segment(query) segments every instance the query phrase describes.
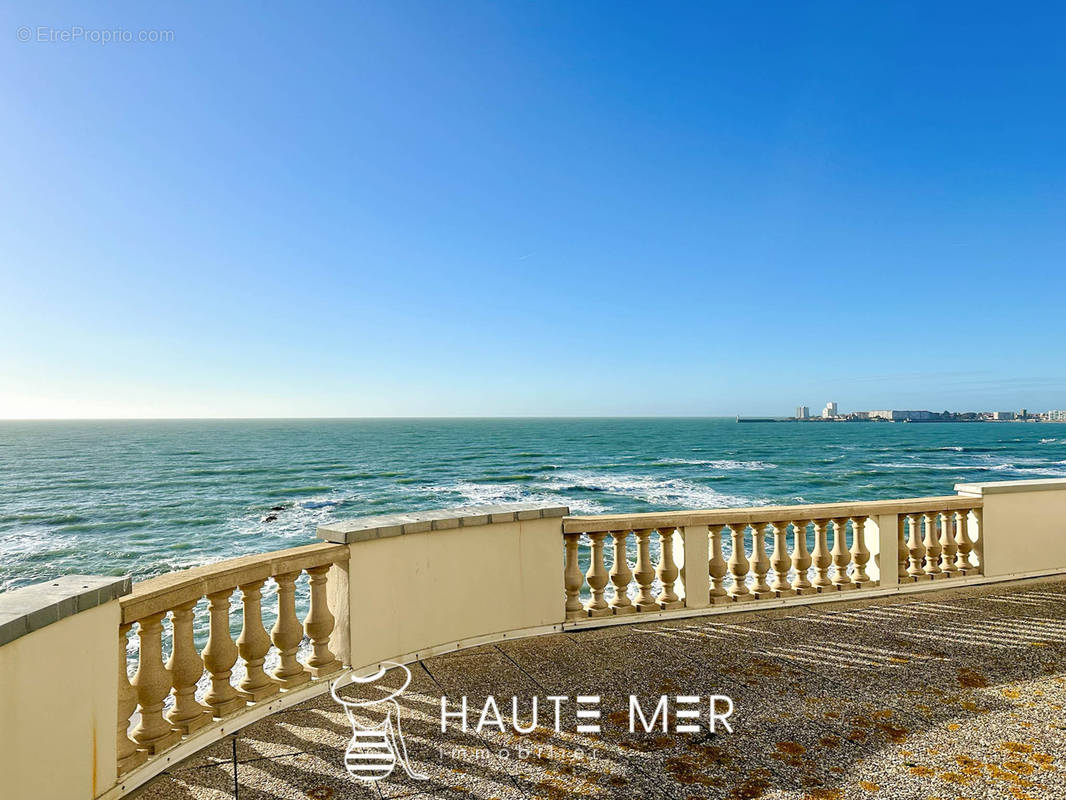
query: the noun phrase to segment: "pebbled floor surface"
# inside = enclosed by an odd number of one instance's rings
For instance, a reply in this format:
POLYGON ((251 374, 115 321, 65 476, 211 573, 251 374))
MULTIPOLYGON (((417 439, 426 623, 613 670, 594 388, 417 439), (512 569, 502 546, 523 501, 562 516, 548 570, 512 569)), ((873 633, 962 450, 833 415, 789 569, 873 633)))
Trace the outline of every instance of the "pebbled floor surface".
MULTIPOLYGON (((350 798, 631 798, 753 800, 920 800, 1066 798, 1066 580, 1056 579, 801 607, 621 626, 502 642, 412 664, 413 681, 400 699, 402 728, 413 768, 428 778, 414 781, 398 765, 388 778, 365 784, 346 773, 344 755, 353 732, 342 708, 326 694, 243 729, 236 739, 239 800, 346 800, 350 798), (700 710, 698 720, 668 717, 669 731, 629 732, 629 695, 635 695, 648 718, 663 694, 671 707, 700 710), (709 732, 709 695, 726 695, 733 700, 732 732, 709 732), (447 734, 440 731, 441 696, 455 709, 466 695, 470 728, 464 734, 451 719, 447 734), (490 724, 474 732, 488 695, 496 698, 507 731, 490 724), (520 725, 529 726, 532 697, 538 697, 538 728, 521 735, 512 729, 512 697, 518 697, 520 725), (576 718, 577 695, 599 695, 600 718, 576 718), (555 732, 552 697, 561 695, 560 732, 555 732), (600 733, 576 733, 577 724, 598 724, 600 733), (677 724, 697 723, 697 733, 675 733, 677 724), (700 696, 697 705, 676 704, 676 696, 700 696)), ((226 740, 171 768, 134 794, 140 800, 228 800, 234 797, 233 743, 226 740)), ((382 721, 382 710, 362 710, 357 720, 369 727, 382 721)))

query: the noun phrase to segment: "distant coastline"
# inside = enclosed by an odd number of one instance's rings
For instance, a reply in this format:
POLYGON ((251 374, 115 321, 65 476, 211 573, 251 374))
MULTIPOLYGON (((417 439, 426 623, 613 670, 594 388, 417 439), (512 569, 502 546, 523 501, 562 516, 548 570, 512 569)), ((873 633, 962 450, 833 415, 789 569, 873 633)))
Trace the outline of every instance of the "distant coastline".
POLYGON ((1017 411, 948 411, 936 412, 923 409, 902 410, 898 409, 858 410, 847 412, 840 411, 836 402, 830 399, 819 414, 812 415, 808 406, 797 406, 793 417, 749 417, 737 416, 737 422, 776 421, 794 421, 849 422, 864 421, 909 422, 1066 422, 1066 410, 1049 410, 1042 412, 1030 412, 1027 407, 1017 411))
POLYGON ((739 423, 785 422, 808 423, 887 423, 892 424, 915 423, 921 424, 932 423, 1041 423, 1062 424, 1066 421, 1031 417, 1024 419, 989 419, 985 418, 941 417, 920 419, 910 418, 895 420, 881 418, 861 417, 836 417, 832 418, 814 417, 803 418, 795 417, 747 417, 738 415, 735 420, 739 423))

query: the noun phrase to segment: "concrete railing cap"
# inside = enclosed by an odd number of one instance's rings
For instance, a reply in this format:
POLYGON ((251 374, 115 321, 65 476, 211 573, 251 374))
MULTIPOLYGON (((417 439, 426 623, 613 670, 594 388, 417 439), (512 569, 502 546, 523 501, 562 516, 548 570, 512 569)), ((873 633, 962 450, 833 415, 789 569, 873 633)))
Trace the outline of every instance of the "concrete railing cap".
POLYGON ((317 529, 317 538, 336 543, 347 544, 374 539, 431 531, 546 518, 564 517, 570 512, 567 506, 548 506, 532 503, 512 503, 514 504, 483 505, 424 512, 363 517, 322 526, 317 529))
POLYGON ((86 611, 130 593, 132 588, 130 577, 68 575, 57 579, 6 592, 0 594, 0 646, 80 612, 86 611))
POLYGON ((1066 479, 1058 478, 1042 479, 965 483, 956 484, 954 489, 961 494, 969 496, 982 496, 992 494, 1015 493, 1038 491, 1047 491, 1066 490, 1066 479))

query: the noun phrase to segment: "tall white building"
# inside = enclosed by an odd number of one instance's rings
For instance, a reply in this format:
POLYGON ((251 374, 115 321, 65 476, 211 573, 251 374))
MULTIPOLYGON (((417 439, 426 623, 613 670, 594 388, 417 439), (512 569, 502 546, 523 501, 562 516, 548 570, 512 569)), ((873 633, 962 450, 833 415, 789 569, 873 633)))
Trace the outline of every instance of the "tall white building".
POLYGON ((800 406, 796 408, 795 418, 800 419, 809 419, 809 407, 805 406, 800 406))
POLYGON ((838 416, 838 410, 837 403, 829 400, 822 412, 822 418, 832 418, 838 416))
POLYGON ((1066 410, 1049 410, 1046 415, 1046 417, 1049 421, 1066 422, 1066 410))

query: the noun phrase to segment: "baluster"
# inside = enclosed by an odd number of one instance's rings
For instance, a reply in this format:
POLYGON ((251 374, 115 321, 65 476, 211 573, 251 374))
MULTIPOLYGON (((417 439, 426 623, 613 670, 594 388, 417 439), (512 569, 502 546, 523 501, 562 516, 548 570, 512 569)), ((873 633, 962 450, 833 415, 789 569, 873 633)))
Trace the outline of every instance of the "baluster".
POLYGON ((970 539, 973 544, 973 548, 971 554, 977 559, 977 563, 974 568, 978 574, 984 574, 984 539, 983 516, 983 508, 979 507, 971 510, 974 528, 970 530, 970 539))
POLYGON ((922 541, 919 520, 921 515, 915 514, 906 514, 909 531, 909 537, 907 545, 909 556, 909 565, 907 572, 913 581, 923 580, 926 576, 923 565, 926 551, 922 541))
POLYGON ((588 616, 593 617, 609 616, 612 612, 604 598, 604 591, 608 581, 608 573, 604 565, 604 545, 607 532, 593 532, 588 534, 591 541, 591 550, 590 563, 585 576, 590 587, 591 597, 588 607, 588 616))
POLYGON ((866 567, 870 559, 871 554, 865 541, 865 528, 866 516, 852 517, 852 537, 851 555, 856 568, 853 581, 857 588, 861 588, 872 582, 866 571, 866 567))
POLYGON ((633 574, 628 562, 626 549, 628 537, 628 531, 615 531, 611 533, 613 546, 613 561, 610 573, 610 578, 614 588, 613 596, 609 604, 614 615, 624 615, 636 613, 637 609, 632 603, 628 595, 628 588, 633 578, 633 574))
POLYGON ((730 523, 732 546, 732 551, 729 561, 729 569, 734 581, 729 590, 729 594, 734 601, 738 602, 754 600, 754 598, 746 584, 746 578, 751 565, 746 555, 744 539, 747 526, 745 523, 730 523))
POLYGON ((752 557, 751 564, 754 581, 752 592, 756 598, 763 599, 776 596, 767 582, 767 575, 770 569, 770 561, 767 555, 765 545, 765 533, 766 523, 752 523, 752 557))
POLYGON ((722 525, 710 525, 709 529, 711 540, 711 556, 708 567, 712 585, 709 594, 711 604, 726 602, 730 599, 724 586, 724 579, 728 572, 728 566, 724 556, 722 544, 722 532, 726 526, 722 525))
POLYGON ((923 541, 926 551, 924 567, 926 574, 935 579, 945 577, 940 566, 941 547, 939 538, 937 534, 937 520, 938 514, 934 512, 927 512, 923 513, 925 528, 925 536, 923 541))
MULTIPOLYGON (((833 567, 832 583, 839 590, 848 590, 857 588, 847 570, 851 560, 851 553, 847 546, 846 534, 848 518, 838 518, 833 520, 834 532, 833 548, 831 552, 833 567)), ((853 530, 853 541, 857 535, 853 530)))
POLYGON ((127 670, 127 657, 128 635, 133 624, 120 624, 118 636, 118 668, 117 739, 117 769, 119 777, 145 761, 148 755, 146 751, 138 750, 136 745, 128 736, 130 719, 137 707, 137 695, 129 680, 127 670))
POLYGON ((958 551, 958 547, 953 530, 954 526, 954 511, 944 511, 939 513, 941 529, 940 543, 942 551, 940 566, 943 573, 948 577, 953 577, 959 573, 956 567, 956 558, 958 551))
POLYGON ((638 585, 638 594, 636 600, 636 608, 642 612, 646 611, 659 610, 659 606, 654 597, 652 589, 652 585, 655 578, 655 572, 650 555, 650 537, 653 530, 647 529, 633 531, 637 540, 638 548, 635 575, 638 585))
POLYGON ((812 556, 816 574, 812 585, 820 592, 834 584, 827 575, 832 559, 828 546, 826 528, 829 521, 825 519, 817 519, 813 521, 815 533, 815 546, 812 556))
POLYGON ((660 607, 665 610, 681 608, 685 605, 679 598, 674 588, 679 572, 673 553, 675 527, 658 528, 660 547, 660 558, 657 570, 657 575, 662 586, 658 600, 660 607))
POLYGON ((307 663, 307 667, 313 677, 317 679, 341 670, 342 665, 336 658, 329 648, 329 639, 335 624, 335 619, 329 609, 327 599, 327 576, 332 565, 327 564, 307 569, 309 577, 310 600, 308 616, 304 620, 305 631, 312 643, 312 653, 307 663))
POLYGON ((584 576, 580 570, 579 563, 579 544, 581 533, 564 533, 565 561, 564 579, 565 583, 566 601, 566 619, 578 619, 587 615, 580 599, 580 591, 584 581, 584 576))
POLYGON ((278 588, 278 614, 270 634, 272 641, 279 651, 280 662, 271 674, 274 680, 284 688, 291 689, 308 682, 311 676, 297 658, 298 650, 303 638, 303 629, 295 611, 295 581, 300 573, 293 572, 274 576, 274 580, 278 588))
POLYGON ((162 660, 162 621, 167 612, 160 612, 148 616, 138 621, 138 632, 140 647, 137 672, 132 682, 137 694, 140 720, 133 732, 133 740, 154 755, 180 740, 181 732, 173 729, 163 716, 164 701, 171 689, 170 677, 162 660))
POLYGON ((817 591, 810 582, 808 572, 812 562, 807 545, 807 520, 793 520, 792 524, 794 533, 794 546, 792 558, 792 564, 795 574, 792 585, 794 592, 799 595, 811 594, 817 591))
POLYGON ((270 638, 262 622, 261 597, 265 579, 240 585, 243 605, 243 620, 242 629, 237 642, 238 652, 245 663, 246 673, 239 684, 238 693, 248 701, 257 702, 280 692, 280 685, 276 683, 265 673, 263 665, 271 644, 270 638))
POLYGON ((956 571, 964 575, 969 573, 975 569, 969 558, 974 546, 968 534, 968 524, 970 511, 966 508, 955 512, 956 520, 956 536, 958 551, 956 558, 956 571))
POLYGON ((901 584, 912 580, 908 570, 909 554, 909 548, 905 536, 905 516, 901 514, 896 514, 898 535, 897 552, 899 562, 898 571, 898 582, 901 584))
POLYGON ((791 560, 788 550, 787 537, 788 521, 779 521, 771 523, 774 539, 774 548, 771 560, 774 571, 774 580, 771 587, 776 596, 781 597, 792 596, 794 593, 789 584, 788 573, 791 566, 791 560))
POLYGON ((211 685, 204 698, 205 704, 211 707, 214 717, 220 718, 246 706, 245 700, 240 697, 230 682, 231 672, 238 655, 238 650, 231 637, 229 624, 230 600, 233 590, 227 589, 208 595, 210 620, 208 641, 202 653, 204 664, 210 676, 211 685))
POLYGON ((200 704, 195 697, 198 682, 204 673, 203 662, 195 647, 193 631, 194 608, 199 600, 191 600, 174 608, 172 617, 173 647, 171 656, 166 665, 173 688, 174 704, 166 716, 172 726, 187 735, 211 722, 211 711, 200 704))

